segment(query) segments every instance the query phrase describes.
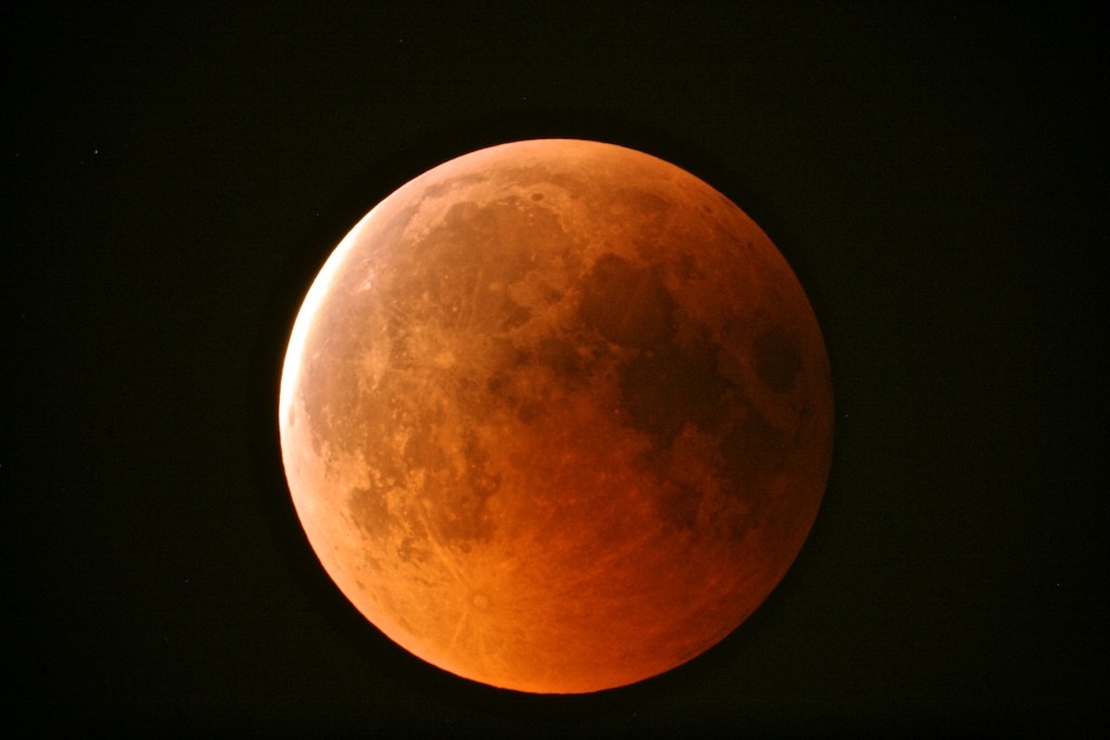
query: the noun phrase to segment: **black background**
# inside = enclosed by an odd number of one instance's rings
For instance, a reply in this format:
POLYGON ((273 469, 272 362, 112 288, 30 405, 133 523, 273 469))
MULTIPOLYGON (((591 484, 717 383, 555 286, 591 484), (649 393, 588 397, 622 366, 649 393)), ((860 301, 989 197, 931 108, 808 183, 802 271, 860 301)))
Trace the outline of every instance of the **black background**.
POLYGON ((1107 244, 1105 38, 1082 6, 1026 11, 983 5, 643 3, 306 4, 76 6, 30 3, 3 11, 2 188, 3 407, 0 421, 6 698, 30 727, 270 732, 407 730, 445 734, 639 734, 718 729, 815 733, 1007 729, 1055 735, 1106 723, 1106 548, 1104 251, 1107 244), (339 238, 376 202, 422 170, 483 145, 544 136, 595 138, 642 149, 686 168, 725 192, 764 227, 791 263, 812 300, 829 345, 837 402, 836 450, 825 502, 808 543, 781 586, 746 624, 712 651, 669 674, 623 689, 577 697, 526 696, 469 683, 416 661, 366 623, 326 578, 303 537, 284 486, 275 418, 284 345, 304 291, 339 238))

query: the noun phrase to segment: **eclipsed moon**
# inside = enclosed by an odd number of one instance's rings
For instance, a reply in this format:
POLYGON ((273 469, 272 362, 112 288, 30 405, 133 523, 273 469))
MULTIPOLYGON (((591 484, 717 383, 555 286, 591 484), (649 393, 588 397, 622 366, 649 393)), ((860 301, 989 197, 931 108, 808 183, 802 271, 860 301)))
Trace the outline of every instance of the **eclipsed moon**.
POLYGON ((468 679, 525 692, 578 694, 625 685, 660 674, 704 652, 736 628, 764 601, 795 559, 816 517, 830 465, 833 413, 828 359, 817 320, 795 275, 767 236, 736 205, 696 177, 655 157, 621 147, 579 140, 534 140, 484 149, 447 162, 405 184, 366 215, 335 249, 312 285, 295 322, 283 369, 279 414, 283 462, 297 513, 316 555, 342 592, 379 630, 418 657, 468 679))

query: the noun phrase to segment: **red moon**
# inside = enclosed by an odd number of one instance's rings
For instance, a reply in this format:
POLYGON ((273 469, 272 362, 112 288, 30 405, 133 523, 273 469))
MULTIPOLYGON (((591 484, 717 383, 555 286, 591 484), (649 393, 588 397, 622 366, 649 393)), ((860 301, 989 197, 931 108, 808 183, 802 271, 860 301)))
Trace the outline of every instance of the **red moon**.
POLYGON ((650 155, 617 146, 580 140, 533 140, 487 148, 449 161, 408 182, 368 213, 340 243, 317 276, 297 316, 282 371, 279 418, 284 467, 295 508, 313 550, 342 593, 383 633, 418 657, 465 678, 523 692, 569 694, 621 687, 665 672, 704 652, 736 628, 763 602, 794 561, 817 515, 831 459, 833 408, 827 353, 813 310, 791 269, 763 231, 732 202, 693 175, 650 155))

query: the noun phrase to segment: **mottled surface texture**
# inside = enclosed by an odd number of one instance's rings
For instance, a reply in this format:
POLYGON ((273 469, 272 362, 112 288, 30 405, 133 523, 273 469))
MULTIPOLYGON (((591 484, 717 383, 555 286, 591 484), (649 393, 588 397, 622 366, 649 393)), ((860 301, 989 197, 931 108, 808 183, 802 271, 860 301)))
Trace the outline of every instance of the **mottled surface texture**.
POLYGON ((794 559, 817 514, 831 457, 832 405, 827 357, 815 317, 793 273, 762 231, 730 201, 696 178, 658 159, 620 147, 580 141, 546 140, 503 145, 455 159, 406 184, 371 212, 344 240, 319 274, 297 319, 283 374, 280 411, 283 458, 298 515, 321 562, 345 594, 382 631, 415 654, 460 676, 531 692, 574 693, 624 685, 665 671, 705 651, 741 623, 768 595, 794 559))

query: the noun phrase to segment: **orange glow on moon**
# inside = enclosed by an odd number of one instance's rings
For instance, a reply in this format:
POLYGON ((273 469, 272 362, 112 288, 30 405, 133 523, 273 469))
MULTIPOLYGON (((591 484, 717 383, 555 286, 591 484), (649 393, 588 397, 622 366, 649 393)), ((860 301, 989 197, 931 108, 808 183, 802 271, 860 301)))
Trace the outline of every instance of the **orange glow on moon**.
POLYGON ((344 594, 380 630, 416 656, 460 676, 500 687, 536 693, 583 693, 625 685, 665 672, 710 648, 745 620, 776 586, 798 553, 819 510, 830 462, 833 421, 829 364, 817 320, 797 279, 770 240, 740 209, 699 179, 655 157, 612 145, 573 140, 536 140, 484 149, 444 163, 406 184, 373 209, 340 243, 314 281, 295 322, 283 369, 279 415, 283 461, 297 514, 322 565, 344 594))

